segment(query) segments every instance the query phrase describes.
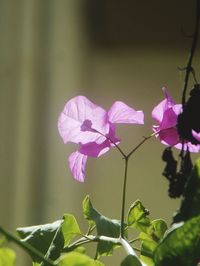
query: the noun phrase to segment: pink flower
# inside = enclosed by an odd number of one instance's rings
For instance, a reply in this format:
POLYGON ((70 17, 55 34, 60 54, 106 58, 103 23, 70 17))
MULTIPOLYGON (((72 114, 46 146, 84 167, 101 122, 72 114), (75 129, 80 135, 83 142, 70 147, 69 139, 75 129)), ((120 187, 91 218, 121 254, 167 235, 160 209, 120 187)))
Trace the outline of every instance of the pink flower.
POLYGON ((99 157, 105 153, 116 144, 119 144, 120 140, 115 135, 115 124, 119 123, 136 124, 144 124, 144 115, 142 111, 136 111, 128 106, 124 103, 119 101, 115 102, 107 112, 101 107, 96 105, 84 96, 78 96, 73 98, 66 103, 63 110, 58 119, 58 130, 65 144, 69 142, 75 143, 79 145, 79 150, 72 153, 69 157, 69 167, 75 179, 81 182, 84 182, 85 176, 85 170, 86 162, 88 157, 99 157))
MULTIPOLYGON (((153 128, 154 132, 159 132, 156 135, 160 140, 163 144, 176 147, 178 149, 182 149, 182 142, 178 133, 177 126, 177 120, 178 116, 182 111, 182 105, 180 104, 176 104, 172 98, 170 96, 166 90, 166 88, 163 88, 164 96, 165 94, 165 99, 162 101, 155 107, 154 108, 152 112, 152 117, 157 121, 157 125, 154 125, 153 128)), ((184 150, 188 150, 191 152, 199 152, 200 149, 200 145, 195 145, 188 141, 184 141, 184 150)))

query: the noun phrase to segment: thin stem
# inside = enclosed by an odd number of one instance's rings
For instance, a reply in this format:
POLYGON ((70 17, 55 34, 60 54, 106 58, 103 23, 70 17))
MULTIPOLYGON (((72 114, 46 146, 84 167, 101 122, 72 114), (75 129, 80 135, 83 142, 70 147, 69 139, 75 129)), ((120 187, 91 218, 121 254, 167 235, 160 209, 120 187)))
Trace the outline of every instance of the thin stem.
POLYGON ((122 200, 121 218, 121 223, 120 234, 121 238, 124 238, 124 222, 125 210, 126 194, 126 188, 127 180, 128 166, 128 162, 129 158, 127 155, 125 158, 125 164, 124 179, 123 187, 122 200))
POLYGON ((108 137, 105 137, 117 148, 124 158, 126 157, 126 155, 122 150, 116 143, 112 141, 113 140, 108 137))
POLYGON ((196 0, 196 15, 195 26, 192 43, 189 57, 188 62, 186 67, 186 71, 185 76, 183 90, 182 97, 182 101, 183 109, 185 104, 186 94, 187 88, 190 74, 193 70, 192 65, 192 63, 196 48, 198 39, 199 26, 200 14, 200 0, 196 0))
POLYGON ((21 241, 17 238, 11 234, 1 227, 0 228, 0 233, 2 233, 8 240, 13 242, 28 252, 29 252, 35 256, 38 259, 45 262, 49 265, 51 266, 55 266, 56 265, 52 260, 45 258, 43 254, 39 251, 29 244, 21 241))
POLYGON ((92 226, 93 225, 90 225, 86 234, 87 235, 91 234, 93 232, 96 227, 96 225, 92 226))
POLYGON ((127 156, 128 158, 131 157, 131 156, 139 147, 143 145, 143 143, 144 143, 148 140, 153 136, 159 133, 160 132, 154 132, 154 133, 148 136, 149 137, 144 137, 142 141, 135 147, 133 149, 127 156))
POLYGON ((121 218, 121 225, 120 234, 121 238, 124 238, 124 223, 125 211, 126 193, 127 178, 128 168, 128 163, 129 159, 136 150, 141 146, 148 140, 152 137, 159 133, 159 131, 153 133, 147 137, 143 137, 145 138, 134 148, 132 150, 129 154, 124 156, 125 162, 124 179, 123 187, 122 200, 121 218))
POLYGON ((137 241, 140 241, 140 238, 136 238, 129 241, 130 245, 131 244, 137 241))

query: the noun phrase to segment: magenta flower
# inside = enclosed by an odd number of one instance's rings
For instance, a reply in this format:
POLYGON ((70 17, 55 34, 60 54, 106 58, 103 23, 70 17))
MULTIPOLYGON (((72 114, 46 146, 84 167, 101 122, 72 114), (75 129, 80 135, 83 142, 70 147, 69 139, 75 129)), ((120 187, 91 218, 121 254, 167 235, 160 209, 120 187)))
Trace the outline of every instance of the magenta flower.
POLYGON ((75 179, 81 182, 84 182, 85 176, 85 170, 86 162, 88 157, 98 157, 104 154, 112 147, 120 143, 120 139, 115 136, 115 124, 119 123, 136 124, 144 124, 144 115, 142 111, 136 111, 124 103, 119 101, 115 102, 107 112, 101 107, 96 105, 83 96, 78 96, 73 98, 66 103, 63 110, 58 119, 58 130, 65 144, 69 142, 75 143, 79 145, 79 150, 71 154, 68 160, 70 169, 75 179))
MULTIPOLYGON (((162 101, 153 109, 152 114, 153 119, 157 120, 157 125, 154 125, 153 128, 154 132, 158 132, 158 134, 156 134, 156 137, 159 137, 160 141, 164 144, 169 146, 173 146, 178 149, 182 149, 182 142, 180 139, 177 128, 177 119, 182 110, 182 105, 180 104, 176 104, 172 98, 169 95, 166 90, 166 88, 163 88, 164 96, 165 94, 165 99, 162 101)), ((200 148, 200 145, 195 145, 188 141, 184 141, 184 150, 188 150, 191 152, 199 152, 200 148)), ((191 134, 196 138, 200 136, 195 131, 191 134), (196 137, 194 135, 196 133, 196 137)))

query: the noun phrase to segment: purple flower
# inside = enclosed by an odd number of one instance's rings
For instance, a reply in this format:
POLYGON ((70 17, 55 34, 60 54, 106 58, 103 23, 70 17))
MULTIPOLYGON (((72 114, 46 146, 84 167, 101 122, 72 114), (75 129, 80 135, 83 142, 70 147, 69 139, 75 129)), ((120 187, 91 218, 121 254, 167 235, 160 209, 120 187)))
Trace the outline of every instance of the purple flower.
MULTIPOLYGON (((164 96, 165 94, 165 99, 162 101, 153 109, 152 114, 153 119, 155 119, 158 125, 154 125, 153 128, 154 132, 158 132, 158 134, 156 134, 156 137, 159 137, 160 141, 164 144, 169 146, 173 146, 178 149, 182 149, 182 142, 178 133, 177 126, 177 120, 178 116, 182 111, 182 105, 180 104, 176 104, 172 98, 170 96, 166 90, 166 88, 163 88, 164 96)), ((191 152, 199 152, 200 148, 200 145, 195 145, 190 142, 186 140, 185 139, 184 146, 184 150, 188 150, 191 152)), ((192 134, 195 138, 200 137, 195 131, 192 134), (194 135, 196 133, 196 137, 194 135)))
POLYGON ((119 123, 134 124, 144 124, 144 115, 142 111, 137 111, 120 101, 115 102, 107 112, 101 107, 96 105, 83 96, 78 96, 73 98, 66 103, 63 110, 58 119, 58 130, 65 144, 69 142, 75 143, 79 145, 79 150, 72 153, 69 157, 69 167, 75 179, 81 182, 84 182, 85 176, 85 170, 86 162, 88 157, 98 157, 104 154, 112 147, 120 143, 120 139, 115 136, 115 124, 119 123))

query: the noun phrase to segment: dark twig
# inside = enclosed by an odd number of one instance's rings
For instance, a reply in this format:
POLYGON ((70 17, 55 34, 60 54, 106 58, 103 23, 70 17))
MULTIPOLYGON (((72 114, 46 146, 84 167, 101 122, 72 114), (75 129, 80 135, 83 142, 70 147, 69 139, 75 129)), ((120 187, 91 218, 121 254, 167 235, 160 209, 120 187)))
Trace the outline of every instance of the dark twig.
POLYGON ((186 71, 185 76, 183 90, 182 97, 182 101, 183 109, 184 109, 186 98, 186 90, 187 92, 188 83, 191 71, 193 73, 194 73, 193 66, 192 68, 192 63, 196 48, 198 39, 199 28, 200 12, 200 0, 196 0, 196 12, 195 27, 193 37, 192 44, 188 61, 186 68, 185 66, 186 71))

